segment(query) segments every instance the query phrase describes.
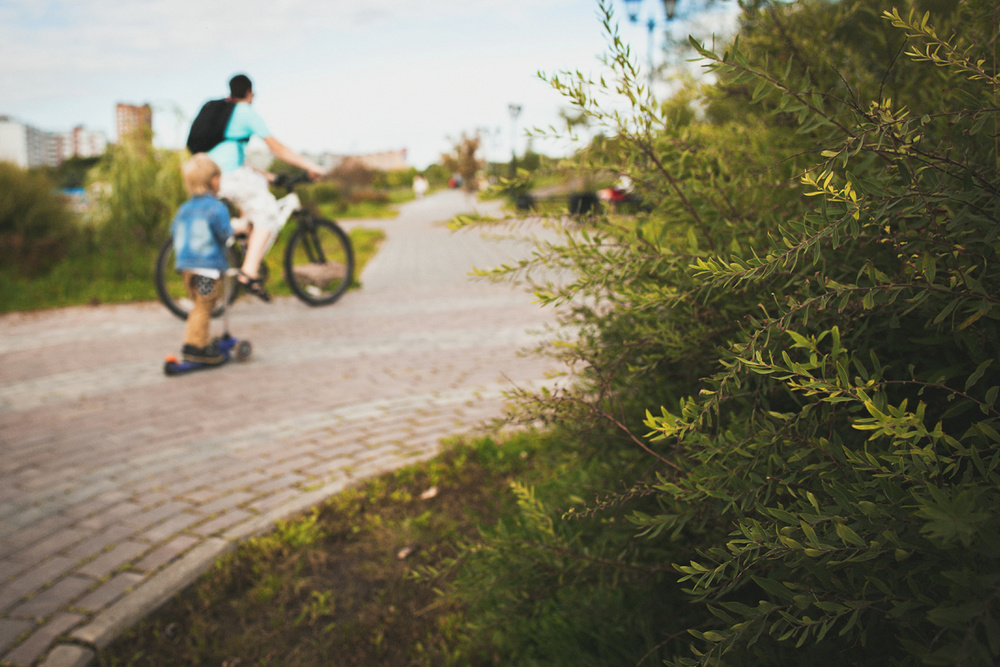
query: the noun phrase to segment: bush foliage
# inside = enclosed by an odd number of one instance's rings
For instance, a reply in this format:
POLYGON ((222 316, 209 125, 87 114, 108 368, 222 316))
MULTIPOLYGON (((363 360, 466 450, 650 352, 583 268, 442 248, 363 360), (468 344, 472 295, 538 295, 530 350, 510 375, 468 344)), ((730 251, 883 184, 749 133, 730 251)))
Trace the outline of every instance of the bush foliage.
POLYGON ((140 128, 112 147, 98 165, 89 173, 90 191, 94 196, 93 221, 102 243, 117 251, 125 251, 136 246, 151 247, 160 244, 168 233, 170 223, 176 210, 186 198, 180 169, 185 153, 169 150, 155 149, 152 144, 152 137, 150 128, 140 128))
POLYGON ((495 664, 669 664, 673 665, 886 664, 993 665, 1000 659, 1000 441, 997 400, 1000 389, 1000 239, 1000 78, 998 74, 998 5, 984 1, 916 3, 805 0, 746 9, 739 37, 721 53, 691 42, 718 82, 688 98, 700 105, 654 103, 616 31, 609 3, 602 5, 614 77, 592 82, 572 73, 548 78, 581 111, 610 130, 614 140, 580 157, 583 167, 626 172, 653 210, 629 218, 610 216, 567 231, 560 243, 540 244, 533 260, 494 271, 497 278, 528 278, 542 302, 562 304, 578 336, 552 349, 578 372, 573 388, 521 397, 528 419, 544 418, 563 435, 567 473, 538 489, 514 488, 522 512, 467 547, 449 594, 465 602, 470 624, 464 651, 495 664), (573 278, 562 282, 531 281, 537 270, 570 268, 573 278), (633 113, 610 110, 599 95, 623 93, 633 113))
POLYGON ((0 162, 0 267, 16 269, 15 273, 34 276, 45 273, 70 249, 79 236, 76 220, 66 203, 56 190, 56 186, 44 172, 36 170, 24 170, 10 162, 0 162))

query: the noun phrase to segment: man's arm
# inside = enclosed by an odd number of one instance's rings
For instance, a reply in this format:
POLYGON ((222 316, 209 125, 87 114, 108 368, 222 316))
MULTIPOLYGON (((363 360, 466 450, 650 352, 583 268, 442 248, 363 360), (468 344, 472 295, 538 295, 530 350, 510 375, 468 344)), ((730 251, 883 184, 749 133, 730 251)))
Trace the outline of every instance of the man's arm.
POLYGON ((276 158, 291 165, 299 167, 307 171, 312 179, 319 179, 323 174, 323 168, 314 162, 292 150, 283 144, 273 136, 269 136, 264 139, 266 144, 276 158))

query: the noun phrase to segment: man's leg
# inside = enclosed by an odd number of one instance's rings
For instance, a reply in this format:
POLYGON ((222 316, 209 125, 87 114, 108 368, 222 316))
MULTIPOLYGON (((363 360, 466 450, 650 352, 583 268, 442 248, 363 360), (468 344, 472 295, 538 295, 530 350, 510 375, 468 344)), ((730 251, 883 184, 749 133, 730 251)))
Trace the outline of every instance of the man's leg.
POLYGON ((247 167, 243 167, 222 176, 219 196, 227 198, 240 208, 241 214, 253 224, 248 240, 247 252, 241 269, 245 275, 252 279, 260 276, 260 265, 270 246, 272 235, 276 234, 284 221, 277 200, 269 191, 267 179, 261 174, 247 167))
POLYGON ((270 230, 256 225, 250 231, 247 243, 247 249, 241 269, 244 274, 252 279, 258 278, 260 271, 260 265, 263 260, 269 245, 271 234, 270 230))

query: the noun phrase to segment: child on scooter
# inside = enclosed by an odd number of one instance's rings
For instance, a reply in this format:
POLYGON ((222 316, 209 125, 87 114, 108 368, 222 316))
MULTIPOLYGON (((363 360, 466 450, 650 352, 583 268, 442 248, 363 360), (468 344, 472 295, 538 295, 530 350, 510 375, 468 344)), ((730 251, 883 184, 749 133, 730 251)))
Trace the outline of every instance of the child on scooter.
POLYGON ((228 266, 226 251, 227 242, 233 235, 228 208, 216 196, 219 190, 221 171, 218 165, 203 152, 194 155, 181 166, 185 188, 191 198, 178 209, 171 226, 176 261, 175 268, 182 274, 185 286, 194 304, 186 323, 182 351, 183 360, 210 365, 222 364, 226 358, 217 345, 209 341, 210 316, 221 293, 221 279, 228 266))

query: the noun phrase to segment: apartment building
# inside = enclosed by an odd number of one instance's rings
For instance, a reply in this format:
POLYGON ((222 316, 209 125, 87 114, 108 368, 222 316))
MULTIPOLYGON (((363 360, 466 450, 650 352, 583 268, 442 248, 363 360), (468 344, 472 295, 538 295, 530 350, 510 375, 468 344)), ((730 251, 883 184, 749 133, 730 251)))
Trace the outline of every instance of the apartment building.
POLYGON ((134 105, 122 103, 116 104, 116 118, 117 142, 122 142, 123 138, 127 136, 138 128, 145 127, 152 130, 152 108, 148 103, 143 105, 134 105))
POLYGON ((385 171, 405 170, 407 166, 406 160, 407 152, 405 148, 399 150, 357 155, 345 155, 326 152, 319 155, 311 155, 309 156, 327 171, 334 169, 347 161, 358 163, 372 170, 385 171))
POLYGON ((82 126, 77 126, 68 132, 56 135, 57 152, 60 162, 73 157, 89 158, 102 156, 107 149, 108 143, 106 136, 101 132, 87 130, 82 126))
POLYGON ((79 126, 68 132, 58 133, 44 131, 6 116, 0 116, 0 161, 11 162, 23 168, 29 168, 45 166, 55 166, 72 157, 94 157, 102 155, 107 147, 107 140, 103 133, 87 130, 79 126))
POLYGON ((52 134, 20 122, 6 116, 0 116, 0 161, 11 162, 23 168, 43 166, 54 166, 58 164, 57 148, 52 134))

